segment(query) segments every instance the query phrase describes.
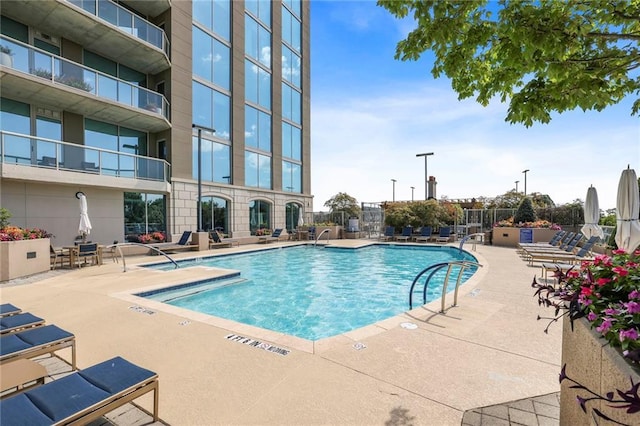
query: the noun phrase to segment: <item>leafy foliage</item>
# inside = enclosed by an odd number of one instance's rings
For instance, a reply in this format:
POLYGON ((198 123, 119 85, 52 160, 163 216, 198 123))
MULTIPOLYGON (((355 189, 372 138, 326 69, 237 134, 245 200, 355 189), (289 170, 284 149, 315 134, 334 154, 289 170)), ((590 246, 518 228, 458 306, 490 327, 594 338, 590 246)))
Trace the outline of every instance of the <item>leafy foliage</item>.
POLYGON ((343 192, 339 192, 324 203, 324 206, 329 208, 332 213, 344 212, 348 217, 359 217, 361 209, 359 205, 357 200, 353 197, 343 192))
POLYGON ((514 219, 514 223, 535 222, 537 218, 533 206, 531 199, 529 197, 525 197, 521 202, 515 214, 514 219))
POLYGON ((12 215, 7 208, 0 208, 0 229, 7 227, 9 224, 9 219, 10 219, 12 215))
MULTIPOLYGON (((378 0, 378 4, 398 18, 404 18, 412 14, 417 26, 397 46, 395 58, 403 60, 416 60, 428 49, 435 54, 435 62, 431 71, 434 77, 447 76, 461 99, 473 97, 484 107, 495 97, 510 104, 505 121, 531 126, 535 122, 549 123, 552 111, 563 112, 575 109, 600 111, 621 101, 626 96, 640 92, 640 80, 636 71, 640 65, 639 34, 640 2, 624 0, 532 0, 491 2, 487 0, 446 1, 441 0, 378 0)), ((633 105, 631 114, 639 114, 640 102, 639 98, 633 105)))
POLYGON ((437 227, 444 224, 453 224, 457 215, 459 219, 462 214, 462 210, 458 204, 448 203, 445 202, 441 203, 434 199, 423 201, 387 203, 384 205, 385 215, 385 224, 399 228, 410 225, 410 226, 417 227, 428 225, 428 226, 437 227))

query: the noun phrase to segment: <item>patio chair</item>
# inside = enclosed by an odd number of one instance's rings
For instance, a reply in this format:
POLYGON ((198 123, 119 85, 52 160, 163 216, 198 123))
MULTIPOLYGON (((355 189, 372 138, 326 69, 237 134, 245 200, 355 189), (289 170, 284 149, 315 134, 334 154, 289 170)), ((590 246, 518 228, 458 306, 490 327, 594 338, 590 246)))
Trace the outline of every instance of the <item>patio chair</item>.
POLYGON ((393 240, 395 231, 395 228, 392 226, 387 226, 385 229, 384 234, 381 235, 379 239, 383 241, 393 240))
POLYGON ((430 226, 423 226, 421 229, 420 235, 415 237, 414 236, 414 241, 417 242, 427 242, 431 239, 432 235, 432 227, 430 226))
POLYGON ((50 243, 50 263, 51 269, 56 269, 59 260, 60 267, 63 267, 65 259, 69 259, 68 260, 70 264, 70 252, 65 250, 61 248, 54 248, 50 243))
POLYGON ((224 247, 233 247, 234 245, 239 246, 239 241, 233 239, 223 238, 218 231, 212 230, 209 234, 210 239, 209 240, 209 248, 224 247))
POLYGON ((166 252, 182 250, 190 250, 198 247, 198 245, 192 244, 188 244, 189 239, 191 236, 192 231, 184 231, 179 241, 175 243, 171 242, 163 243, 151 244, 151 246, 160 250, 166 253, 166 252))
POLYGON ((71 347, 72 353, 72 368, 76 370, 76 357, 75 336, 72 334, 54 325, 45 325, 14 333, 10 333, 0 336, 0 364, 20 359, 31 358, 45 354, 52 354, 57 351, 64 348, 71 347))
POLYGON ((111 359, 16 395, 0 401, 3 424, 23 424, 34 425, 87 424, 151 391, 154 391, 154 403, 153 416, 154 422, 158 422, 158 374, 140 367, 120 357, 116 357, 111 359))
POLYGON ((312 226, 308 228, 308 239, 311 240, 315 241, 316 237, 316 227, 314 226, 312 226))
POLYGON ((20 313, 18 314, 4 317, 0 318, 0 334, 4 334, 21 331, 32 327, 36 327, 44 324, 45 320, 30 313, 20 313))
POLYGON ((85 266, 88 262, 89 259, 93 265, 100 265, 100 259, 98 249, 98 243, 92 243, 90 244, 78 244, 76 248, 70 252, 70 261, 71 267, 73 267, 81 262, 85 266))
POLYGON ((15 315, 20 313, 21 309, 15 306, 10 303, 5 303, 0 305, 0 317, 15 315))
POLYGON ((451 236, 451 228, 448 226, 444 226, 439 229, 439 233, 435 238, 436 242, 441 242, 445 243, 448 242, 451 236))
POLYGON ((535 248, 539 247, 544 248, 550 248, 558 246, 565 241, 565 237, 567 237, 567 241, 575 236, 575 233, 572 232, 568 233, 565 231, 558 231, 548 242, 526 243, 518 243, 516 248, 520 251, 526 248, 535 248))
POLYGON ((274 230, 274 232, 270 235, 260 236, 259 238, 259 242, 267 243, 273 241, 278 241, 280 240, 280 236, 283 230, 282 228, 278 228, 274 230))
POLYGON ((528 259, 529 265, 533 267, 533 262, 540 261, 547 261, 571 263, 576 263, 579 261, 589 259, 591 255, 591 249, 596 242, 590 240, 582 246, 576 254, 559 251, 555 252, 533 252, 528 259))
POLYGON ((560 245, 559 247, 534 247, 524 248, 522 252, 520 253, 523 258, 528 259, 532 254, 539 253, 557 253, 566 254, 568 253, 573 254, 574 250, 582 238, 582 234, 577 234, 569 243, 560 245))
POLYGON ((411 226, 404 226, 401 235, 395 237, 396 242, 397 241, 402 241, 407 242, 411 237, 413 229, 411 226))

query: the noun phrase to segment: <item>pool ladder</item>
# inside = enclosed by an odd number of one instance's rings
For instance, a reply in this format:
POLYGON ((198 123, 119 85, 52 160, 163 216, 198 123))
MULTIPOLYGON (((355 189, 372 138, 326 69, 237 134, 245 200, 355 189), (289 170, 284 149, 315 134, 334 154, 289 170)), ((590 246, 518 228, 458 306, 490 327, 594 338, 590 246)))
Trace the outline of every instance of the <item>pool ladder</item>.
POLYGON ((445 313, 445 302, 448 284, 451 273, 455 266, 459 268, 459 273, 456 281, 456 285, 454 295, 454 303, 450 306, 456 306, 459 287, 465 269, 473 266, 482 267, 482 265, 478 263, 469 261, 452 261, 450 262, 445 262, 432 265, 426 268, 417 275, 410 288, 409 299, 409 306, 411 310, 413 307, 413 295, 414 289, 420 278, 427 273, 429 273, 425 281, 422 293, 423 298, 422 305, 426 304, 426 298, 427 290, 430 280, 436 273, 442 269, 447 268, 446 276, 445 277, 442 288, 441 307, 441 313, 445 313))
MULTIPOLYGON (((118 253, 122 260, 123 266, 123 272, 127 272, 125 257, 121 249, 122 246, 141 246, 151 250, 165 257, 174 264, 175 268, 179 268, 178 263, 165 252, 155 247, 145 244, 138 243, 134 242, 127 242, 125 243, 119 243, 106 246, 105 248, 109 249, 109 248, 114 250, 118 253)), ((117 260, 117 256, 115 259, 117 260)))
POLYGON ((323 234, 331 232, 330 231, 330 229, 325 229, 315 238, 314 245, 315 246, 316 246, 318 241, 323 234))
POLYGON ((484 233, 474 233, 464 237, 460 242, 459 247, 460 250, 462 250, 464 243, 469 240, 473 237, 472 242, 472 250, 476 252, 476 245, 479 240, 475 237, 481 237, 480 241, 484 243, 484 233))

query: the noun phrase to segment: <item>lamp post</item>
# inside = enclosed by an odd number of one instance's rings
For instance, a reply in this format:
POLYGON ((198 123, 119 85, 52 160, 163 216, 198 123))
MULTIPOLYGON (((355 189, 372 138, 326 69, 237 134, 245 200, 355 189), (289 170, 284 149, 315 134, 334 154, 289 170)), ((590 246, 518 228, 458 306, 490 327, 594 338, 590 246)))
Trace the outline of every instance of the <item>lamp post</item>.
POLYGON ((527 169, 522 172, 524 175, 524 194, 526 197, 527 193, 527 172, 531 171, 528 169, 527 169))
POLYGON ((425 161, 425 200, 429 199, 428 198, 428 179, 427 164, 427 160, 428 156, 434 155, 434 152, 430 152, 428 153, 424 153, 416 154, 416 157, 424 157, 425 161))
POLYGON ((395 179, 391 179, 393 187, 393 192, 392 201, 395 202, 395 183, 398 181, 395 179))
POLYGON ((202 210, 201 206, 202 186, 202 159, 201 155, 202 149, 201 145, 202 145, 201 137, 202 131, 206 131, 210 133, 215 133, 214 129, 192 124, 192 129, 197 129, 198 142, 197 151, 198 162, 197 163, 198 170, 197 179, 197 189, 198 193, 197 198, 197 208, 198 212, 197 219, 197 231, 200 232, 202 231, 202 210))
POLYGON ((515 191, 517 194, 518 190, 518 186, 519 180, 516 180, 515 183, 515 191))
POLYGON ((412 192, 410 193, 412 194, 411 197, 412 203, 414 200, 414 191, 415 187, 412 186, 410 187, 412 192))

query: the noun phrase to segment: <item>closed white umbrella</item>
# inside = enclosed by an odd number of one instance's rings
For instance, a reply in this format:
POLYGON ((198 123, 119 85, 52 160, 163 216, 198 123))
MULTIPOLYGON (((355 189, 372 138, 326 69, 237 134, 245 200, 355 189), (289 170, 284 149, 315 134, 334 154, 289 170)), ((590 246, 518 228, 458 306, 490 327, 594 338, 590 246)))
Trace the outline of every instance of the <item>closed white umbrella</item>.
POLYGON ((588 188, 584 208, 584 214, 585 224, 581 229, 582 234, 589 238, 593 236, 596 236, 602 239, 604 235, 602 228, 598 224, 600 217, 600 213, 597 192, 595 187, 592 186, 588 188))
POLYGON ((83 242, 87 241, 86 240, 86 236, 91 232, 92 226, 88 214, 88 208, 85 194, 81 192, 77 192, 75 196, 79 199, 80 209, 80 221, 78 230, 79 234, 83 236, 83 242))
POLYGON ((303 216, 302 213, 299 213, 299 217, 297 225, 299 226, 297 227, 302 227, 304 224, 303 216))
POLYGON ((616 214, 617 218, 617 229, 615 238, 618 248, 630 253, 634 251, 640 244, 640 222, 639 218, 640 210, 640 198, 637 177, 634 169, 627 168, 623 171, 619 182, 617 198, 616 214))

